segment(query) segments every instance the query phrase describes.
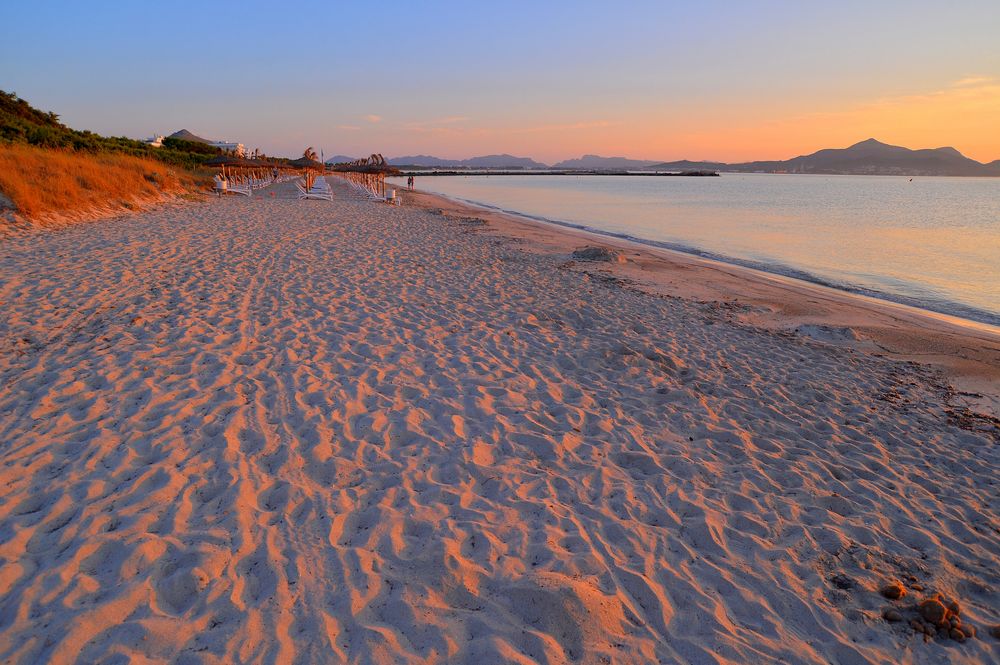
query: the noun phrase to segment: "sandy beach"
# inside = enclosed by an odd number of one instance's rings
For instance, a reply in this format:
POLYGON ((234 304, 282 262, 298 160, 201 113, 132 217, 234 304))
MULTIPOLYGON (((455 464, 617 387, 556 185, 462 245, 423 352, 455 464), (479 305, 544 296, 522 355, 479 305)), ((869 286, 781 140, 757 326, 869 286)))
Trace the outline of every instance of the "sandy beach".
POLYGON ((1000 660, 1000 643, 987 630, 1000 622, 999 340, 993 331, 709 262, 601 240, 620 254, 613 262, 582 261, 571 253, 595 239, 409 192, 400 207, 360 200, 333 177, 335 202, 296 201, 290 182, 254 196, 172 204, 129 216, 17 235, 0 244, 0 662, 21 663, 838 663, 985 663, 1000 660), (960 602, 962 621, 979 629, 974 640, 926 639, 905 621, 885 621, 886 607, 911 617, 910 605, 936 591, 960 602), (896 579, 908 589, 906 598, 890 602, 878 590, 896 579))

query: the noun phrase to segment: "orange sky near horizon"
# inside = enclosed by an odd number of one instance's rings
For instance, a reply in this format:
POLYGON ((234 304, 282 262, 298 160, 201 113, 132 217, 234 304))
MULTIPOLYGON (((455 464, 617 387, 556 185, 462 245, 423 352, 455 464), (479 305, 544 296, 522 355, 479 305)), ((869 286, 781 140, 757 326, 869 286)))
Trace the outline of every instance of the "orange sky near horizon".
POLYGON ((727 161, 762 159, 785 159, 824 148, 844 147, 868 138, 915 149, 953 146, 968 157, 984 162, 1000 159, 1000 78, 969 77, 940 90, 883 98, 824 111, 804 111, 783 115, 780 108, 759 108, 753 112, 744 107, 731 114, 707 114, 696 121, 710 126, 666 137, 661 149, 690 154, 694 151, 728 155, 727 161))
POLYGON ((388 144, 401 146, 392 155, 420 153, 419 145, 433 142, 435 156, 465 158, 494 151, 489 146, 502 146, 503 151, 553 162, 585 153, 662 160, 687 159, 732 162, 789 158, 824 148, 842 148, 869 138, 914 149, 951 146, 976 161, 989 162, 1000 158, 1000 78, 978 76, 961 79, 938 89, 837 105, 825 112, 812 109, 809 101, 774 99, 733 106, 714 104, 674 106, 666 105, 641 111, 624 109, 618 116, 609 115, 533 125, 477 123, 475 118, 451 117, 425 123, 411 122, 396 124, 379 116, 373 121, 388 144), (416 146, 408 152, 405 145, 412 142, 416 146))

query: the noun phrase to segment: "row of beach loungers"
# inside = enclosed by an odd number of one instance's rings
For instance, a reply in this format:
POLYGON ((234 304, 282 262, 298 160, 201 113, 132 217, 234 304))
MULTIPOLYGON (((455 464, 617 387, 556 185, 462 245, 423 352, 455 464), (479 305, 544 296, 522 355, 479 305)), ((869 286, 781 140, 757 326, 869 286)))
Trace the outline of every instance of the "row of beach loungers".
MULTIPOLYGON (((254 171, 241 173, 222 173, 214 176, 215 190, 220 196, 228 193, 251 197, 253 191, 273 184, 295 180, 299 200, 307 199, 333 201, 332 189, 325 176, 309 170, 301 177, 295 174, 254 171)), ((380 174, 336 173, 357 193, 365 199, 398 205, 402 202, 395 195, 395 190, 386 190, 384 179, 380 174)))
POLYGON ((251 197, 254 190, 261 189, 275 183, 283 182, 296 178, 291 174, 276 174, 259 171, 257 172, 229 174, 224 173, 214 176, 214 186, 216 193, 220 195, 228 193, 251 197))
POLYGON ((296 186, 299 192, 298 199, 308 199, 332 201, 332 190, 329 183, 324 176, 317 176, 315 173, 307 173, 303 179, 296 182, 296 186))
POLYGON ((345 172, 337 174, 356 192, 362 197, 370 200, 400 205, 401 199, 395 196, 395 190, 386 190, 384 178, 381 174, 370 174, 345 172))

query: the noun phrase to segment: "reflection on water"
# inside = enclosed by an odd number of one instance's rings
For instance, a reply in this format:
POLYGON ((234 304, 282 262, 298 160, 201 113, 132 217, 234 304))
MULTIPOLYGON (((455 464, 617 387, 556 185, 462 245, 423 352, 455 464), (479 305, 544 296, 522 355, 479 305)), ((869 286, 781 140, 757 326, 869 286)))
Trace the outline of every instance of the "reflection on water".
POLYGON ((718 178, 598 176, 470 176, 417 177, 418 188, 511 211, 693 251, 781 273, 875 295, 989 323, 1000 324, 1000 178, 915 178, 893 177, 725 174, 718 178))

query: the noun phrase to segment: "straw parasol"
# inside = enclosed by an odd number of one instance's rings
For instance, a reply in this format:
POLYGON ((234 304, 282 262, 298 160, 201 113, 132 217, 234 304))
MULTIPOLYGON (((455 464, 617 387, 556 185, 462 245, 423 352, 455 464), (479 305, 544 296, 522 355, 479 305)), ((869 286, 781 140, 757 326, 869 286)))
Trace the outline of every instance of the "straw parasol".
POLYGON ((288 162, 289 165, 296 168, 304 168, 320 170, 325 170, 325 165, 320 162, 319 161, 303 157, 288 162))

